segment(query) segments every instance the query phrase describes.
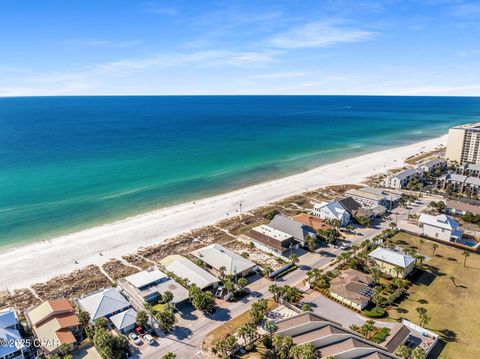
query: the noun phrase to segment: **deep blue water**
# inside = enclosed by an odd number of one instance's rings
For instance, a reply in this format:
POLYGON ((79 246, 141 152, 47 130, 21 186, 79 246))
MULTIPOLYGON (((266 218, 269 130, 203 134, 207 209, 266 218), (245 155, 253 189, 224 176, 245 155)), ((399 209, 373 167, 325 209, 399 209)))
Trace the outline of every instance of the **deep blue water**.
POLYGON ((0 244, 10 244, 55 236, 164 206, 229 190, 307 169, 323 163, 438 136, 446 133, 449 126, 480 119, 480 98, 442 97, 310 96, 200 96, 146 97, 64 97, 0 98, 0 244))

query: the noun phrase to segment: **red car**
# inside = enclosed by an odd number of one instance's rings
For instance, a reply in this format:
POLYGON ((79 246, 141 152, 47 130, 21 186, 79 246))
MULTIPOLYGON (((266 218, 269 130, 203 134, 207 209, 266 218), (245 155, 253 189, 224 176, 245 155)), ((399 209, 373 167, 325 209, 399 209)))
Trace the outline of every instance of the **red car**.
POLYGON ((135 330, 140 337, 144 337, 147 333, 144 329, 144 328, 140 326, 135 329, 135 330))

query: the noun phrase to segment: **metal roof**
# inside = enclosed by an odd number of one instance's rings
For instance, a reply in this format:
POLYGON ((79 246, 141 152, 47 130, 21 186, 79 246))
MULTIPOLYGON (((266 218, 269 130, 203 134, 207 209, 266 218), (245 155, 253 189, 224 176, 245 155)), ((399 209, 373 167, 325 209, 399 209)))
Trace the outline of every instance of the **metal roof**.
POLYGON ((434 216, 426 214, 421 214, 418 221, 420 223, 425 224, 436 227, 446 229, 453 231, 454 230, 458 227, 458 222, 457 222, 451 217, 444 214, 434 216))
POLYGON ((91 321, 94 321, 99 318, 104 317, 108 315, 123 309, 130 307, 130 304, 116 288, 111 288, 101 291, 103 292, 96 293, 78 300, 79 305, 86 311, 90 314, 91 321))
POLYGON ((415 262, 414 258, 408 255, 395 251, 381 247, 378 247, 373 251, 368 254, 368 256, 403 268, 407 268, 411 264, 415 262))
POLYGON ((134 324, 136 323, 136 319, 137 313, 133 308, 131 308, 127 310, 110 317, 110 320, 118 330, 122 330, 129 327, 134 324))
POLYGON ((164 278, 168 277, 166 274, 157 269, 152 270, 148 270, 139 272, 131 275, 125 278, 128 282, 138 289, 152 284, 160 281, 164 278))
POLYGON ((231 275, 244 272, 249 269, 253 269, 256 265, 255 263, 233 252, 218 244, 213 244, 199 249, 192 252, 193 255, 217 270, 224 266, 226 274, 231 275))
POLYGON ((219 282, 217 278, 202 268, 186 258, 179 255, 170 255, 162 260, 161 262, 165 269, 179 277, 182 278, 188 279, 190 283, 195 284, 201 289, 202 289, 219 282))

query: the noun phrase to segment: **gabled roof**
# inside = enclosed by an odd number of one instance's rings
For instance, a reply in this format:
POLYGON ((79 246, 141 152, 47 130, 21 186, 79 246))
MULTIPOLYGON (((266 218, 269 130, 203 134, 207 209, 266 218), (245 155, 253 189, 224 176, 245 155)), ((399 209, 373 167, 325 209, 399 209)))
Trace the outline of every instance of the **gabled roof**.
POLYGON ((402 268, 406 268, 410 265, 415 262, 414 258, 408 255, 395 251, 381 247, 378 247, 373 251, 368 254, 368 256, 379 260, 402 268))
POLYGON ((329 209, 330 212, 334 215, 336 219, 341 220, 346 212, 349 211, 338 201, 333 201, 329 202, 322 202, 318 204, 315 204, 314 207, 317 211, 325 207, 329 209))
POLYGON ((6 329, 7 328, 15 326, 18 324, 18 320, 14 309, 12 308, 7 308, 0 310, 0 328, 6 329))
POLYGON ((471 177, 471 176, 466 179, 465 183, 469 185, 480 186, 480 178, 476 177, 471 177))
POLYGON ((441 159, 433 159, 431 160, 421 164, 420 166, 423 167, 431 168, 437 165, 441 164, 445 164, 446 162, 445 160, 441 159))
POLYGON ((352 189, 345 192, 345 195, 356 197, 366 198, 370 200, 376 201, 380 201, 385 199, 386 196, 382 193, 377 193, 370 191, 365 191, 362 189, 358 190, 356 189, 352 189))
POLYGON ((466 164, 465 167, 466 170, 476 171, 480 171, 480 165, 472 164, 466 164))
POLYGON ((293 236, 296 240, 304 241, 306 236, 310 233, 315 233, 315 231, 310 227, 306 225, 292 219, 277 214, 269 224, 269 226, 293 236))
POLYGON ((202 268, 186 258, 179 255, 171 255, 161 260, 161 264, 170 272, 181 278, 185 278, 189 280, 191 284, 195 284, 202 289, 219 282, 217 278, 202 268))
POLYGON ((66 299, 58 299, 46 301, 37 306, 30 310, 26 313, 28 317, 31 324, 35 326, 46 319, 50 317, 64 313, 75 313, 75 312, 70 302, 66 299))
POLYGON ((403 180, 415 174, 418 174, 420 170, 416 169, 407 169, 407 170, 400 172, 392 176, 392 178, 398 178, 399 180, 403 180))
POLYGON ((61 344, 68 344, 75 343, 76 339, 72 333, 71 328, 80 325, 79 320, 70 302, 65 299, 58 299, 44 302, 26 313, 26 317, 32 326, 33 331, 37 337, 43 341, 42 346, 47 353, 51 352, 58 348, 61 344))
POLYGON ((164 278, 168 277, 166 274, 157 269, 147 270, 136 273, 129 276, 125 278, 130 284, 137 288, 141 288, 157 282, 164 278))
POLYGON ((454 200, 448 200, 446 206, 448 208, 461 211, 473 213, 472 214, 480 215, 480 206, 478 205, 468 203, 460 201, 454 200))
POLYGON ((110 320, 118 330, 122 330, 131 326, 136 323, 136 319, 137 313, 134 309, 131 308, 127 310, 110 317, 110 320))
POLYGON ((83 309, 89 313, 92 321, 105 316, 126 308, 130 306, 130 304, 116 288, 110 288, 104 290, 101 292, 79 299, 78 302, 83 309))
POLYGON ((255 263, 218 244, 213 244, 191 252, 193 255, 217 270, 218 270, 222 267, 225 267, 227 275, 233 275, 237 273, 241 273, 249 269, 253 269, 256 265, 255 263))
POLYGON ((457 222, 451 217, 444 214, 434 216, 422 213, 419 218, 418 222, 424 224, 453 231, 454 230, 458 227, 458 222, 457 222))
POLYGON ((293 217, 294 220, 301 223, 305 224, 311 227, 316 231, 322 229, 330 229, 333 227, 325 222, 325 221, 318 217, 304 213, 302 213, 293 217))

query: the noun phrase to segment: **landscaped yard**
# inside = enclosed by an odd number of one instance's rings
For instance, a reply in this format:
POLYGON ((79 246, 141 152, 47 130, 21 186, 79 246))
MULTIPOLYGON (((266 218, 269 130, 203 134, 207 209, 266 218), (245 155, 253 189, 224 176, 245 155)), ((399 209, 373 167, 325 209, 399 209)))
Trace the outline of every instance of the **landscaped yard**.
POLYGON ((419 317, 415 309, 420 306, 426 308, 431 319, 427 327, 440 335, 446 345, 440 354, 439 358, 449 358, 475 359, 480 358, 480 344, 478 340, 480 336, 480 255, 472 253, 467 259, 464 268, 464 257, 461 250, 440 243, 433 256, 433 242, 426 240, 420 245, 420 238, 404 233, 398 233, 393 239, 399 246, 415 248, 418 252, 427 257, 424 263, 425 270, 412 277, 414 283, 408 291, 408 297, 401 302, 399 306, 389 311, 390 318, 398 319, 405 318, 419 324, 419 317))

